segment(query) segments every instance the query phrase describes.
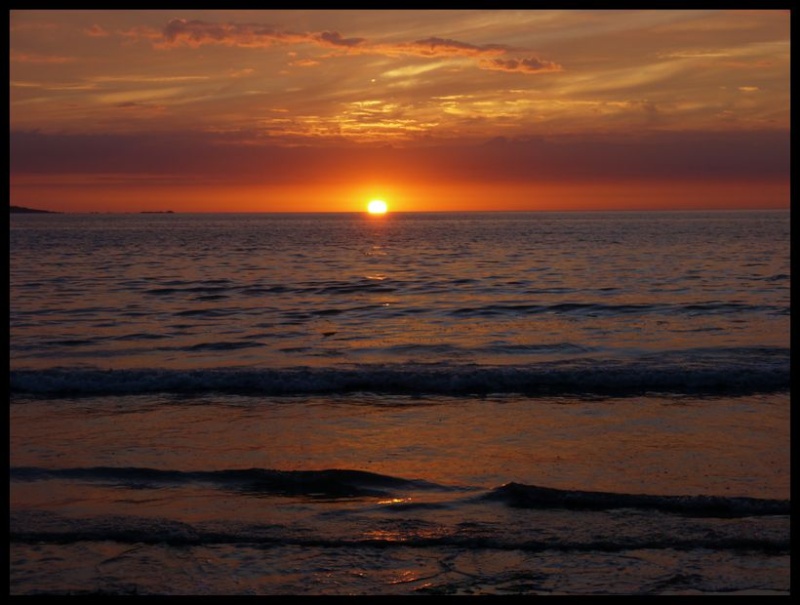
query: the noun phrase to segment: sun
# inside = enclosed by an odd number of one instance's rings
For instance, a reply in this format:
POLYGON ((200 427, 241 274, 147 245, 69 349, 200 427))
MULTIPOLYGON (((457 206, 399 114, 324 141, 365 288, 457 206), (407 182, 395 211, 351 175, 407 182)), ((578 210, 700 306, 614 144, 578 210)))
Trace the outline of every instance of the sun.
POLYGON ((386 202, 382 200, 375 199, 369 202, 367 206, 367 210, 369 214, 385 214, 388 209, 386 202))

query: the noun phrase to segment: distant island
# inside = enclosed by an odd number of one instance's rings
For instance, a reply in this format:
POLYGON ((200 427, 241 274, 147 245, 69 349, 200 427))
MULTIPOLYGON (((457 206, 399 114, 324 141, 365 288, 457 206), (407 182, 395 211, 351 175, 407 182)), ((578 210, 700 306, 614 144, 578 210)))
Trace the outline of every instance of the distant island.
POLYGON ((58 212, 43 210, 24 207, 18 206, 10 205, 10 213, 58 213, 58 212))
POLYGON ((171 210, 167 210, 165 211, 142 211, 139 213, 144 214, 171 214, 175 213, 171 210))

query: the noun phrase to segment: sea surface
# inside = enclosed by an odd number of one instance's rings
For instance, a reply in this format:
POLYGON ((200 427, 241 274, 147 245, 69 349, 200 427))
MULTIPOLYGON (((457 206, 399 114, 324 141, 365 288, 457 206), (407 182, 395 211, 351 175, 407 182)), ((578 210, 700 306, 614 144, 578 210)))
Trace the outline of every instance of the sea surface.
POLYGON ((730 212, 277 214, 56 214, 10 215, 10 594, 531 594, 788 594, 790 589, 790 224, 788 211, 730 212))

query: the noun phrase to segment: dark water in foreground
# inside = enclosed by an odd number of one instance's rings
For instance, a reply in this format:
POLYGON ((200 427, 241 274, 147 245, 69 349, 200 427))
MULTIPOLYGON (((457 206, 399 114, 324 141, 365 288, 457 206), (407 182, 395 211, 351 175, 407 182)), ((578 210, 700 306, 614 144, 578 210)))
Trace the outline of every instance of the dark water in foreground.
POLYGON ((786 594, 789 590, 789 214, 782 212, 718 213, 283 215, 12 215, 10 234, 11 594, 58 593, 170 594, 786 594))

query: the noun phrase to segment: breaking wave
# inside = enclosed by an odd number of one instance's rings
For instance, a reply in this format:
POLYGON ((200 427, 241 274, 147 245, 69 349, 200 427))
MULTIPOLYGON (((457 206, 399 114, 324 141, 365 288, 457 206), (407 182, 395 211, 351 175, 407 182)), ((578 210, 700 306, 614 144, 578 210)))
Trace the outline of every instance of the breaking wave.
POLYGON ((446 395, 492 394, 557 395, 588 394, 619 396, 653 393, 704 395, 735 395, 788 390, 790 386, 790 358, 788 348, 746 347, 737 349, 716 349, 669 352, 649 357, 595 360, 585 358, 524 365, 503 365, 495 366, 443 363, 420 364, 406 363, 319 367, 262 368, 164 369, 126 369, 114 370, 59 368, 39 370, 11 370, 10 375, 10 393, 54 397, 88 395, 133 395, 151 393, 195 394, 209 392, 268 396, 370 392, 385 394, 446 395))

